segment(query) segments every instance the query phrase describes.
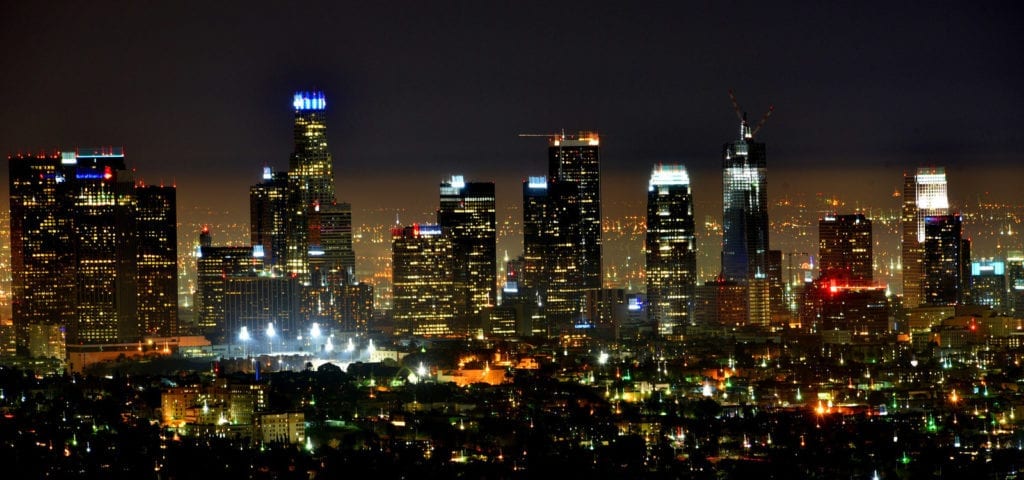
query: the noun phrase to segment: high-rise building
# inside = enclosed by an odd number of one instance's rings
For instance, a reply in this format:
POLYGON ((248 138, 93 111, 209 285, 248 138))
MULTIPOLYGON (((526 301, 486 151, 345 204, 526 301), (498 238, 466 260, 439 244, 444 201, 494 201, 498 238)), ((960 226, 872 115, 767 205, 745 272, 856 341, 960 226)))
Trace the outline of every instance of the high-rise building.
POLYGON ((1024 317, 1024 253, 1017 251, 1010 251, 1006 259, 1007 295, 1006 310, 1018 318, 1024 317))
POLYGON ((1000 313, 1008 313, 1009 309, 1006 304, 1007 292, 1006 262, 992 259, 983 259, 979 261, 971 262, 971 300, 973 304, 987 306, 1000 313))
POLYGON ((254 258, 252 246, 213 246, 211 233, 205 226, 200 235, 200 244, 197 256, 197 288, 195 296, 196 326, 198 333, 221 339, 230 338, 229 326, 226 321, 225 298, 229 277, 254 276, 254 266, 258 263, 262 266, 259 258, 254 258))
POLYGON ((71 212, 71 196, 68 192, 74 173, 75 158, 73 152, 64 162, 61 155, 18 155, 9 157, 9 178, 12 279, 12 299, 13 321, 19 345, 27 347, 30 325, 51 325, 69 326, 75 319, 76 280, 73 218, 65 212, 71 212))
POLYGON ((177 251, 176 189, 172 186, 137 186, 133 192, 137 200, 138 264, 138 300, 139 322, 144 333, 153 336, 173 336, 178 334, 177 251))
POLYGON ((575 322, 583 320, 586 298, 580 260, 581 253, 579 231, 580 210, 578 206, 577 185, 570 182, 546 182, 543 177, 532 177, 524 185, 524 243, 525 259, 523 279, 526 294, 534 296, 544 318, 534 326, 552 334, 575 328, 575 322))
POLYGON ((770 281, 768 277, 769 226, 767 209, 766 148, 764 143, 754 142, 752 130, 744 118, 741 122, 739 136, 737 141, 723 145, 723 240, 721 277, 727 282, 734 282, 747 287, 747 310, 749 323, 755 325, 768 325, 771 311, 770 281))
POLYGON ((454 261, 452 243, 438 225, 415 225, 392 228, 393 282, 393 318, 396 324, 396 330, 407 334, 431 336, 452 334, 455 309, 454 261))
POLYGON ((288 233, 287 222, 289 185, 287 172, 273 172, 270 167, 264 167, 261 182, 250 187, 250 221, 251 243, 258 258, 261 254, 264 268, 268 270, 284 270, 288 233))
POLYGON ((803 293, 800 318, 802 324, 808 327, 811 331, 822 332, 830 330, 843 330, 861 335, 886 333, 889 329, 888 315, 889 309, 884 286, 864 285, 849 285, 839 280, 823 277, 818 281, 809 284, 803 293))
POLYGON ((925 234, 922 265, 923 269, 922 286, 923 302, 928 305, 940 306, 961 304, 963 300, 964 266, 964 244, 962 237, 962 218, 958 215, 937 215, 925 217, 925 234))
POLYGON ((326 101, 323 92, 298 92, 292 97, 295 117, 294 132, 294 151, 290 158, 288 176, 289 192, 287 226, 287 271, 297 277, 303 285, 309 282, 309 260, 310 252, 309 237, 310 217, 318 206, 330 205, 335 202, 335 193, 332 158, 328 149, 326 133, 326 101))
POLYGON ((648 312, 660 335, 671 335, 677 332, 678 327, 691 323, 696 283, 696 245, 692 195, 688 173, 682 165, 657 165, 652 172, 648 186, 647 213, 645 248, 646 252, 646 277, 648 312))
POLYGON ((550 241, 549 226, 553 221, 549 212, 548 189, 548 183, 545 176, 530 176, 523 184, 523 235, 524 249, 522 273, 518 287, 521 296, 532 296, 539 300, 546 297, 548 279, 545 260, 549 258, 548 250, 550 241))
POLYGON ((831 215, 819 219, 819 265, 822 279, 834 280, 843 285, 868 285, 872 283, 872 222, 861 214, 831 215))
POLYGON ((543 310, 544 323, 534 325, 551 333, 575 329, 575 323, 587 323, 587 291, 600 289, 602 284, 601 251, 600 174, 600 141, 597 134, 584 132, 574 137, 555 135, 549 139, 549 173, 547 177, 530 177, 524 184, 524 268, 522 286, 525 293, 534 295, 543 310))
POLYGON ((496 306, 496 276, 497 272, 496 245, 495 188, 494 182, 466 182, 462 175, 453 175, 449 180, 440 184, 440 207, 437 213, 437 222, 451 240, 455 262, 453 267, 458 300, 457 315, 461 317, 478 315, 484 308, 496 306))
POLYGON ((769 247, 766 176, 766 151, 765 144, 754 141, 749 125, 744 120, 740 127, 740 135, 737 141, 725 144, 723 148, 723 233, 722 274, 725 280, 746 283, 751 279, 766 276, 765 256, 769 247))
POLYGON ((903 293, 903 305, 908 308, 914 308, 926 302, 922 288, 922 283, 925 273, 923 264, 925 233, 925 216, 948 215, 949 209, 946 178, 944 168, 919 168, 914 176, 904 176, 903 201, 901 220, 902 224, 901 254, 903 293))
POLYGON ((355 255, 353 247, 352 222, 352 212, 351 205, 347 203, 337 203, 316 206, 309 219, 309 260, 312 283, 315 286, 335 286, 352 283, 356 280, 355 273, 355 255))
POLYGON ((68 344, 91 344, 135 341, 148 332, 171 333, 176 329, 176 225, 173 187, 135 187, 120 147, 84 148, 58 155, 20 156, 10 158, 13 293, 14 321, 22 346, 27 342, 28 327, 32 325, 63 325, 68 344))
POLYGON ((600 200, 600 139, 596 133, 582 132, 573 139, 562 135, 551 138, 549 144, 549 183, 571 184, 576 187, 557 191, 559 197, 555 201, 567 206, 575 205, 572 211, 559 218, 559 222, 575 241, 576 245, 572 253, 575 270, 579 271, 579 285, 568 286, 572 289, 598 289, 602 287, 601 249, 602 241, 602 222, 600 200))

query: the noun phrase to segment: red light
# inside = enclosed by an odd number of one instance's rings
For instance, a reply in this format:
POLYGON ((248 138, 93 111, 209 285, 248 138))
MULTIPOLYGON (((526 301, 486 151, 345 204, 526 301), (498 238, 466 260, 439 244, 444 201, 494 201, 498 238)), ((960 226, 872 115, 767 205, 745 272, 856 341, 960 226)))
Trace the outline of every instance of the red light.
POLYGON ((104 180, 110 180, 113 176, 112 170, 110 166, 105 166, 103 176, 104 180))

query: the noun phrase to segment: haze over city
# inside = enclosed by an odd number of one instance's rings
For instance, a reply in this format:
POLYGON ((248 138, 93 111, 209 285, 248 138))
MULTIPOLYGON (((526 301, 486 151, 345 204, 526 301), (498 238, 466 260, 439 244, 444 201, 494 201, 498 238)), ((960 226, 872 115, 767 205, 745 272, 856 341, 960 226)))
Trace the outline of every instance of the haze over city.
MULTIPOLYGON (((148 183, 177 183, 182 222, 201 225, 204 210, 227 211, 242 224, 247 210, 246 188, 257 181, 263 164, 284 168, 291 148, 288 107, 292 90, 317 88, 328 94, 329 142, 335 159, 338 196, 358 209, 410 210, 405 221, 426 221, 416 207, 435 204, 436 183, 453 173, 496 183, 499 210, 519 205, 519 182, 544 169, 544 139, 516 137, 520 133, 600 131, 607 217, 642 213, 645 177, 656 162, 685 163, 692 175, 695 199, 714 217, 721 200, 720 147, 736 135, 736 121, 726 92, 732 87, 754 122, 772 105, 777 109, 759 137, 769 145, 770 200, 800 193, 834 195, 852 205, 899 206, 890 194, 899 188, 902 173, 923 165, 945 166, 950 175, 950 199, 958 206, 988 191, 998 200, 1014 200, 1021 167, 1022 65, 1017 3, 941 4, 911 2, 881 6, 800 2, 787 8, 761 3, 623 5, 617 2, 401 3, 384 5, 314 2, 297 8, 272 2, 179 3, 141 6, 130 2, 51 5, 19 2, 2 6, 3 75, 0 149, 31 152, 92 145, 124 145, 130 163, 148 183)), ((392 213, 355 221, 391 222, 392 213)))

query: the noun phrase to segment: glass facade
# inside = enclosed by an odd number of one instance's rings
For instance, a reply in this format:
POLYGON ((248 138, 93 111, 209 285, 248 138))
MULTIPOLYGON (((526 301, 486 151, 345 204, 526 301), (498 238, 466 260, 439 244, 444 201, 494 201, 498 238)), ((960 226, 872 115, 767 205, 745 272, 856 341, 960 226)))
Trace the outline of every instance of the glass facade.
POLYGON ((688 173, 682 165, 657 165, 652 172, 648 188, 646 235, 645 239, 647 303, 649 315, 660 335, 673 335, 677 327, 691 323, 696 282, 696 245, 692 195, 688 173))
POLYGON ((872 223, 862 214, 834 215, 826 216, 819 220, 819 266, 822 279, 835 280, 844 285, 869 285, 872 281, 872 223))
POLYGON ((120 147, 85 148, 50 156, 18 156, 10 158, 10 189, 12 241, 13 315, 20 342, 25 345, 29 325, 50 324, 65 327, 68 342, 85 344, 131 342, 148 333, 175 334, 177 327, 177 273, 175 200, 174 187, 135 185, 126 165, 123 151, 120 147))
POLYGON ((483 309, 497 305, 496 290, 497 260, 496 249, 495 186, 493 182, 465 182, 461 175, 453 175, 449 181, 440 183, 440 205, 437 215, 437 222, 451 239, 455 262, 454 266, 455 280, 458 290, 459 316, 476 315, 483 309))
POLYGON ((453 334, 452 323, 454 319, 456 291, 453 279, 454 267, 453 249, 451 240, 436 225, 397 227, 392 230, 393 280, 393 316, 396 326, 396 333, 429 336, 441 336, 453 334))
POLYGON ((296 275, 304 285, 309 283, 309 219, 317 206, 335 204, 335 193, 332 156, 328 150, 326 134, 326 103, 322 92, 297 92, 293 101, 295 117, 294 130, 294 151, 290 158, 288 176, 289 192, 288 209, 287 272, 296 275))

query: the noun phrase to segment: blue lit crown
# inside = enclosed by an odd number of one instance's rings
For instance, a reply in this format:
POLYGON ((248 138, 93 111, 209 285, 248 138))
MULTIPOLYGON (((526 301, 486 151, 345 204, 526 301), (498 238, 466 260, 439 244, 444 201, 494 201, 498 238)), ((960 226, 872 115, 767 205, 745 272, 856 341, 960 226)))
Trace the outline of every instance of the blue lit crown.
POLYGON ((300 91, 295 93, 293 97, 293 106, 296 111, 312 110, 321 111, 326 109, 326 102, 324 93, 320 91, 316 91, 304 92, 300 91))

